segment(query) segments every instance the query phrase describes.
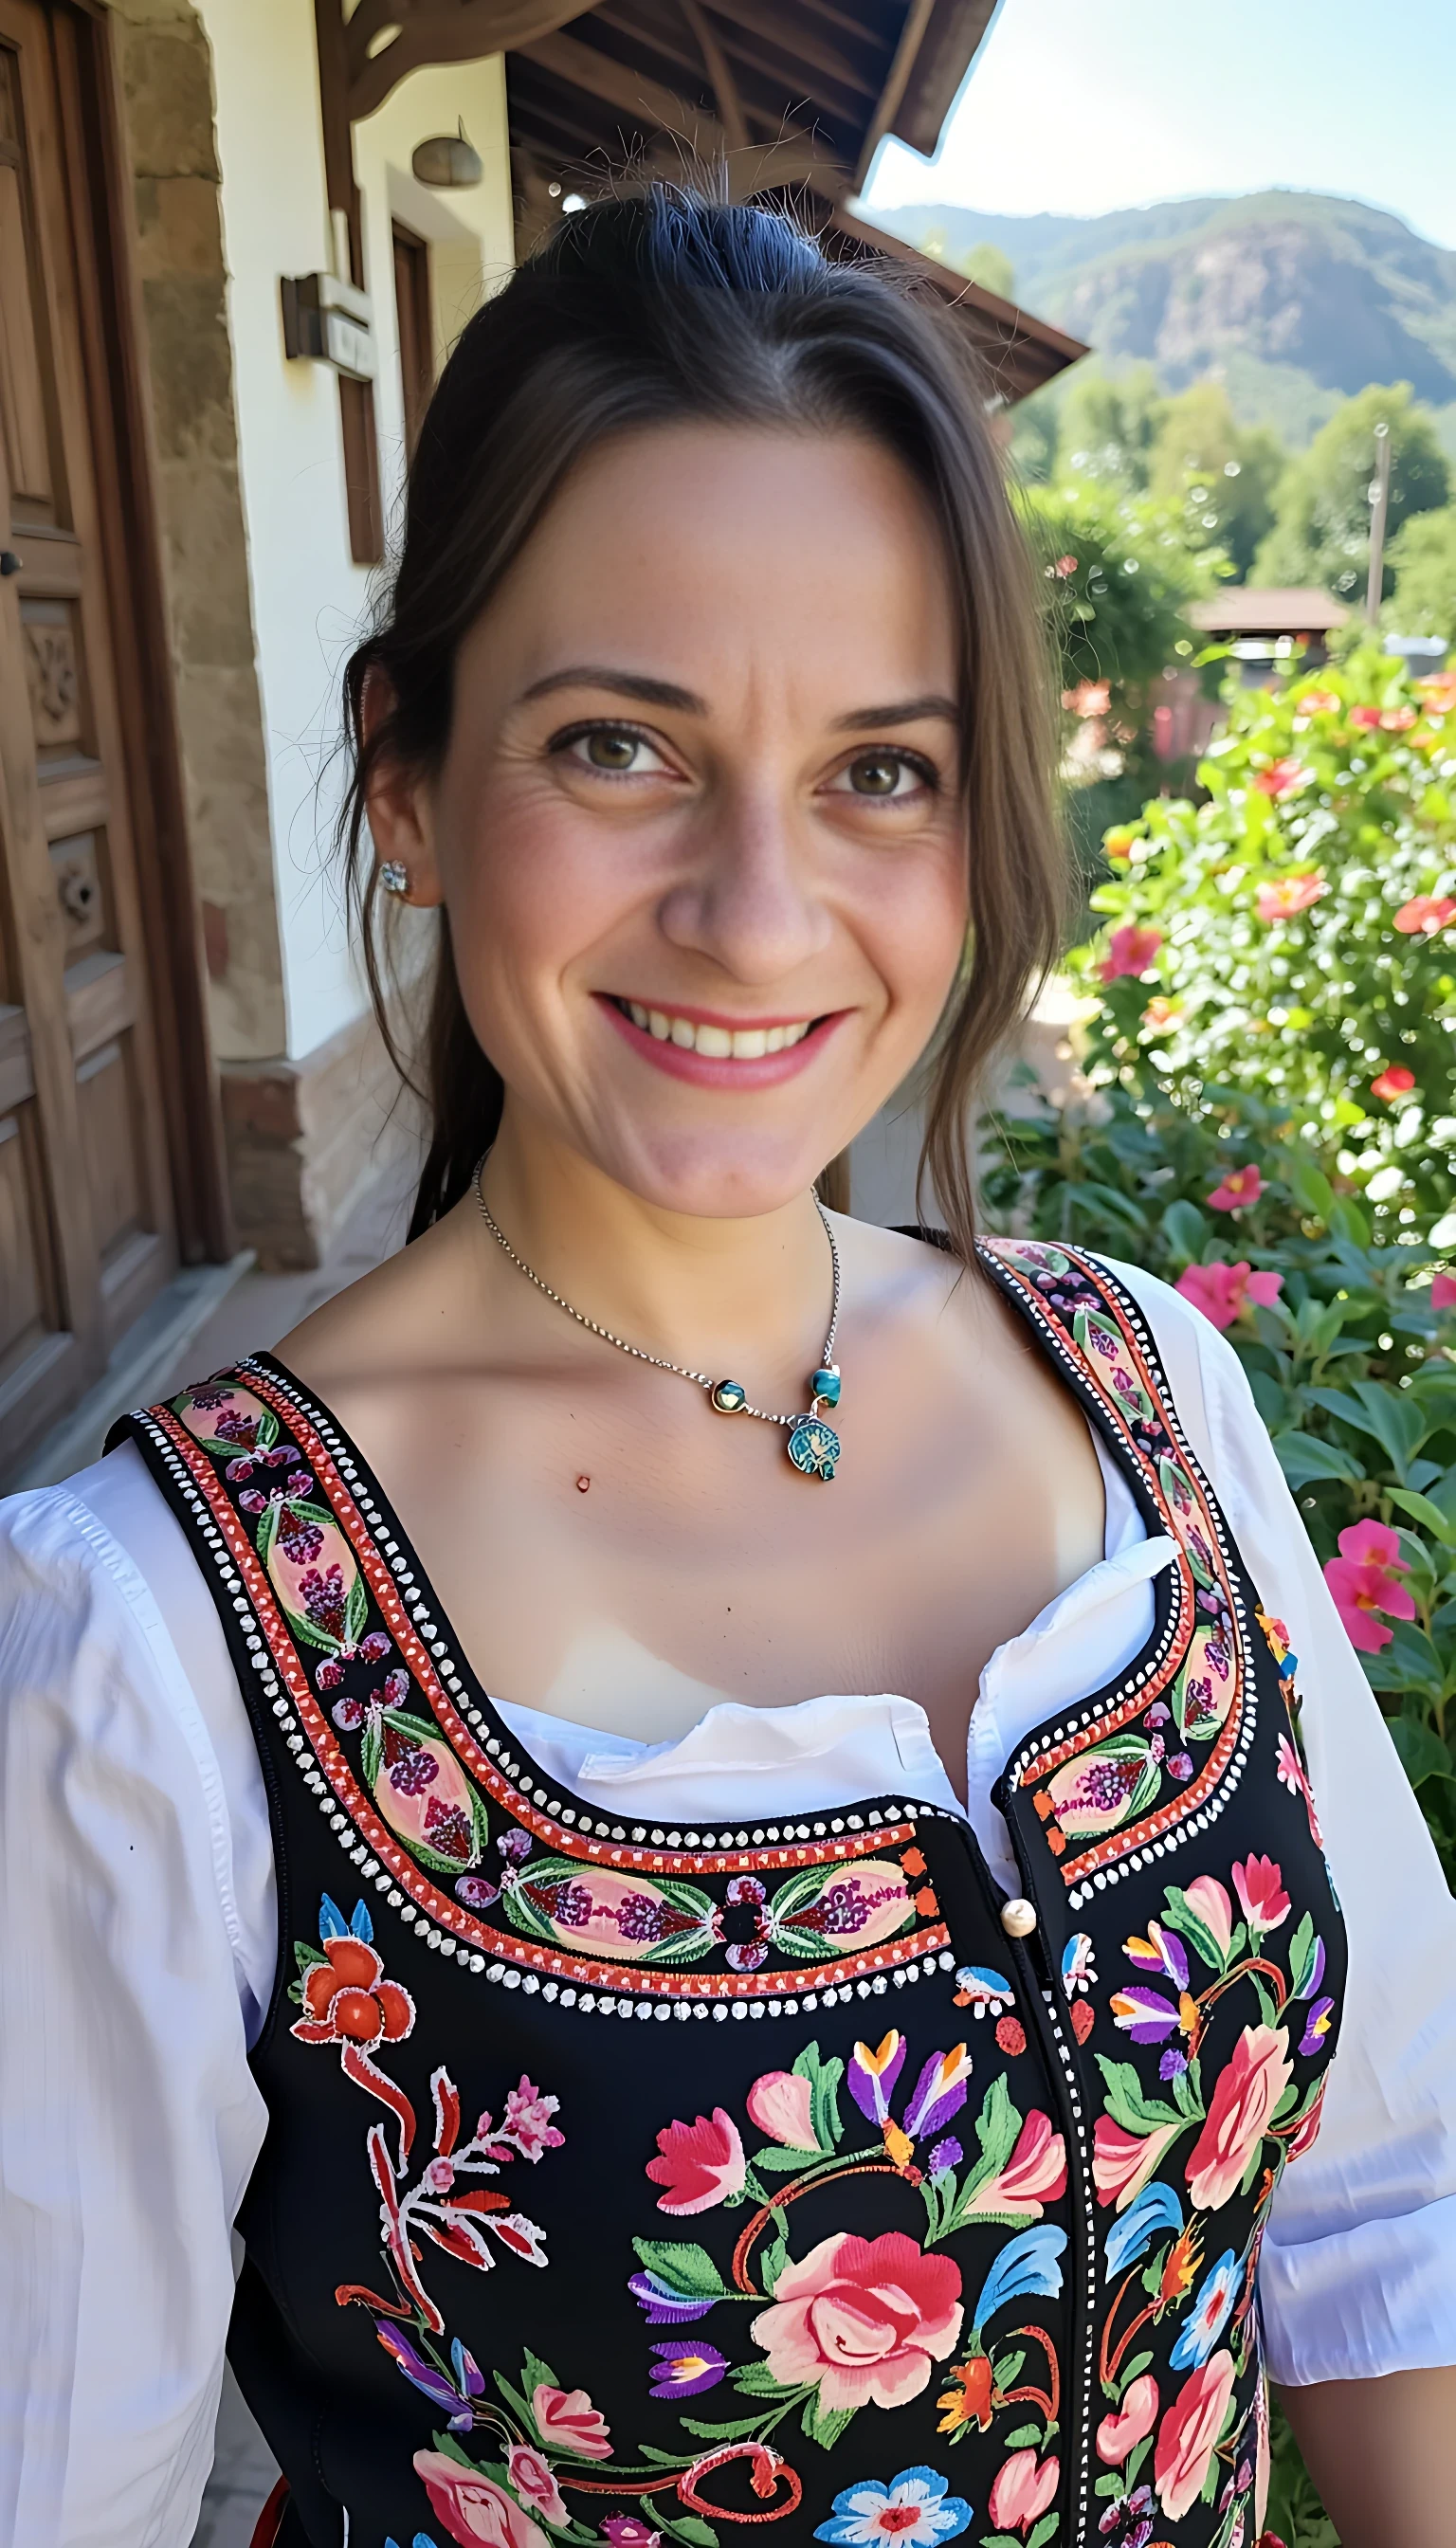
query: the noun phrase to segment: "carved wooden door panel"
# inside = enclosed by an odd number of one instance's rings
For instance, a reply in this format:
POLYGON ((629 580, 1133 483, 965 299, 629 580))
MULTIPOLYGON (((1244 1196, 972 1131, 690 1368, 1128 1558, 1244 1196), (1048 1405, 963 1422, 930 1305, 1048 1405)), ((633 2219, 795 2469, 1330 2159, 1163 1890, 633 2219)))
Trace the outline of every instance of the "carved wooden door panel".
POLYGON ((175 1257, 168 1178, 151 1042, 112 656, 114 617, 104 589, 91 441, 100 384, 85 372, 80 258, 89 252, 68 193, 47 10, 36 0, 0 0, 0 539, 5 551, 0 589, 0 1471, 16 1467, 45 1428, 99 1377, 115 1340, 171 1273, 175 1257))

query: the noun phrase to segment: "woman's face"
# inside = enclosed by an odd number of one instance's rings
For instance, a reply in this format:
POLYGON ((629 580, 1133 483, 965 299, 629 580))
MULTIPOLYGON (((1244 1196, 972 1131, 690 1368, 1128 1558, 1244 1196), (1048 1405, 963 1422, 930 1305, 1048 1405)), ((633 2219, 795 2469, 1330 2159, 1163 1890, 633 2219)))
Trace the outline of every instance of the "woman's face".
POLYGON ((959 964, 966 925, 965 836, 956 720, 956 654, 951 604, 930 508, 899 462, 866 439, 701 425, 646 429, 606 444, 575 473, 459 653, 450 744, 442 768, 410 801, 410 842, 390 831, 403 798, 387 791, 371 810, 380 854, 406 856, 413 899, 446 901, 461 990, 476 1036, 503 1079, 518 1131, 544 1130, 655 1207, 697 1216, 758 1216, 800 1194, 902 1080, 930 1039, 959 964))

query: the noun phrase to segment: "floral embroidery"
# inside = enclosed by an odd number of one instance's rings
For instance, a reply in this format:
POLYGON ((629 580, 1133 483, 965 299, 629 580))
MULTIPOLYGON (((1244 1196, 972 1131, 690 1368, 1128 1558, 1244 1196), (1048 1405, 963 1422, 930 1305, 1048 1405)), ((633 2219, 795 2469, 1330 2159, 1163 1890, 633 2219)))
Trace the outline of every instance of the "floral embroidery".
POLYGON ((948 2495, 948 2480, 926 2467, 913 2467, 886 2482, 863 2480, 834 2497, 834 2517, 818 2526, 813 2536, 842 2548, 877 2548, 877 2543, 891 2539, 901 2548, 934 2548, 967 2529, 972 2509, 961 2498, 948 2495))

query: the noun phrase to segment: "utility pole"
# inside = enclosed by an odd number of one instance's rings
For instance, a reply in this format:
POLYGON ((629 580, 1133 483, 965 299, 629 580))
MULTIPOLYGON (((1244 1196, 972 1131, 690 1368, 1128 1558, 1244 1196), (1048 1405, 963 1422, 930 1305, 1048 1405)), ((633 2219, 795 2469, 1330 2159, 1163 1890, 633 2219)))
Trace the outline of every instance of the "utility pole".
POLYGON ((1390 487, 1391 457, 1390 427, 1387 421, 1381 420, 1375 424, 1376 450, 1376 477, 1369 491, 1372 513, 1369 568, 1366 602, 1366 620, 1374 627, 1378 619, 1383 593, 1384 557, 1390 487))

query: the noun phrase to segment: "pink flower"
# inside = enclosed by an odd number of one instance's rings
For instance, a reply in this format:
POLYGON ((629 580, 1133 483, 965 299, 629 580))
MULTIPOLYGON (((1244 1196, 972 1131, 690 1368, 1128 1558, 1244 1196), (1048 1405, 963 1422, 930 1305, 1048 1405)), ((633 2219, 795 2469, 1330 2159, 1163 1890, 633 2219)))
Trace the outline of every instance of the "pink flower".
POLYGON ((988 2506, 989 2520, 1002 2532, 1020 2530, 1024 2536, 1053 2501, 1059 2481, 1059 2461, 1054 2454, 1039 2464, 1035 2448, 1025 2448, 1014 2453, 1002 2463, 991 2488, 988 2506))
POLYGON ((761 2075, 750 2090, 747 2100, 747 2113, 758 2128, 783 2146, 817 2153, 819 2145, 812 2122, 812 2094, 809 2080, 798 2075, 779 2071, 761 2075))
POLYGON ((1289 1915, 1292 1903, 1282 1884, 1282 1869, 1266 1856, 1250 1857, 1232 1866, 1232 1881, 1250 1930, 1262 1936, 1279 1927, 1289 1915))
POLYGON ((1263 1190, 1263 1182, 1259 1168, 1255 1164, 1230 1170, 1206 1198, 1211 1208, 1230 1212, 1250 1206, 1257 1202, 1263 1190))
POLYGON ((580 2389, 566 2392, 546 2384, 537 2384, 530 2405, 541 2439, 554 2448, 596 2461, 612 2456, 608 2425, 586 2392, 580 2389))
POLYGON ((1409 1565, 1401 1555, 1397 1531, 1370 1518, 1345 1528, 1339 1535, 1340 1556, 1325 1562, 1323 1572, 1350 1642, 1358 1651, 1376 1653, 1392 1641, 1393 1631, 1375 1619, 1377 1610, 1406 1620, 1415 1617, 1415 1604, 1408 1589, 1398 1580, 1409 1565))
POLYGON ((669 2190, 658 2197, 658 2208, 673 2215, 690 2215, 713 2208, 742 2191, 746 2180, 746 2161, 741 2138, 731 2117, 719 2107, 710 2119, 700 2115, 692 2126, 675 2121, 656 2136, 661 2156, 647 2164, 646 2174, 669 2190))
POLYGON ((1032 2110, 1026 2118, 1013 2150, 1004 2167, 980 2187, 967 2206, 968 2215, 985 2215, 998 2219, 1008 2215, 1028 2221, 1040 2219, 1045 2203, 1057 2200, 1065 2190, 1066 2174, 1065 2149, 1061 2135, 1053 2133, 1049 2117, 1042 2110, 1032 2110))
POLYGON ((1295 702, 1296 712, 1305 715, 1336 711, 1340 705, 1338 695, 1328 690, 1316 687, 1302 694, 1295 702))
POLYGON ((1433 1277, 1430 1292, 1430 1304, 1433 1311, 1440 1312, 1456 1307, 1456 1277, 1443 1273, 1439 1273, 1433 1277))
POLYGON ((1118 2211, 1124 2211, 1154 2173, 1164 2150, 1181 2127, 1172 2124, 1160 2125, 1144 2137, 1128 2133, 1103 2112, 1095 2127, 1093 2172, 1100 2205, 1116 2202, 1118 2211))
POLYGON ((1099 2457, 1109 2465, 1120 2465, 1152 2429, 1157 2417, 1159 2400, 1156 2380, 1145 2372, 1130 2385, 1117 2412, 1108 2414, 1098 2426, 1095 2443, 1099 2457))
POLYGON ((1415 1086, 1415 1075, 1407 1067, 1398 1065, 1384 1069, 1370 1084, 1372 1093, 1384 1101, 1391 1101, 1411 1091, 1415 1086))
POLYGON ((1107 955, 1099 966, 1100 977, 1108 983, 1125 976, 1138 976, 1145 972, 1155 959, 1163 942, 1162 933, 1154 928, 1128 924, 1112 932, 1107 955))
POLYGON ((1254 774, 1251 783, 1255 789, 1274 799, 1280 799, 1295 791, 1307 781, 1312 774, 1309 769, 1292 756, 1286 756, 1254 774))
POLYGON ((511 2485, 519 2497, 549 2523, 563 2525, 569 2520, 568 2509, 550 2466, 538 2451, 523 2442, 506 2448, 505 2462, 511 2485))
POLYGON ((1393 927, 1397 932, 1408 935, 1422 934, 1431 935, 1449 926, 1456 917, 1456 897, 1423 895, 1408 900, 1394 916, 1393 927))
POLYGON ((541 2093, 523 2073, 518 2086, 508 2092, 500 2133, 512 2140, 521 2155, 536 2163, 545 2149, 564 2145, 565 2136, 549 2120, 559 2109, 559 2098, 541 2093))
POLYGON ((661 2533, 636 2515, 617 2515, 607 2518, 601 2525, 601 2536, 611 2543, 611 2548, 661 2548, 661 2533))
POLYGON ((1200 2210, 1215 2211, 1233 2196, 1292 2077, 1287 2031, 1262 2025, 1245 2027, 1229 2060, 1216 2082, 1206 2122, 1186 2165, 1191 2201, 1200 2210))
POLYGON ((1221 1261, 1206 1265, 1189 1265, 1179 1277, 1174 1288, 1194 1305, 1221 1332, 1232 1325, 1249 1302, 1272 1307, 1282 1288, 1282 1276, 1272 1271, 1252 1271, 1247 1259, 1230 1265, 1221 1261))
POLYGON ((1200 1876, 1186 1888, 1186 1900, 1212 1934, 1223 1956, 1227 1957, 1231 1944, 1232 1926, 1232 1909, 1228 1893, 1218 1879, 1206 1874, 1200 1876))
POLYGON ((868 2403, 891 2409, 918 2397, 930 2382, 932 2363, 944 2360, 955 2347, 963 2317, 960 2268, 949 2257, 925 2254, 914 2240, 898 2230, 869 2240, 844 2232, 829 2236, 778 2275, 773 2305, 753 2320, 750 2332, 766 2353, 772 2378, 790 2385, 814 2383, 824 2412, 855 2410, 868 2403))
POLYGON ((451 2538, 469 2548, 550 2548, 550 2543, 538 2524, 494 2480, 438 2451, 422 2449, 414 2454, 412 2466, 423 2484, 432 2509, 451 2538))
POLYGON ((1408 731, 1416 721, 1416 710, 1407 703, 1382 712, 1379 723, 1384 730, 1400 732, 1408 731))
POLYGON ((1373 706, 1362 704, 1351 708, 1349 712, 1350 724, 1365 730, 1377 730, 1382 722, 1381 711, 1373 706))
POLYGON ((1154 2482, 1158 2498, 1169 2523, 1179 2522, 1199 2499, 1225 2419, 1233 2388, 1234 2368, 1231 2354, 1224 2348, 1192 2374, 1161 2421, 1154 2452, 1154 2482))
POLYGON ((1311 907, 1328 891, 1327 882, 1318 870, 1285 877, 1259 886, 1256 893, 1256 915, 1260 921, 1269 924, 1294 917, 1311 907))

